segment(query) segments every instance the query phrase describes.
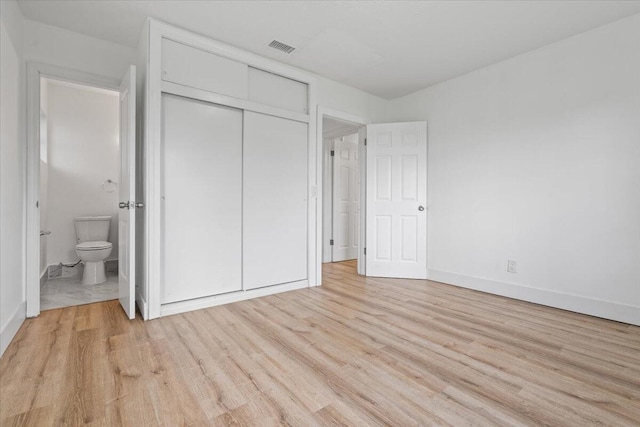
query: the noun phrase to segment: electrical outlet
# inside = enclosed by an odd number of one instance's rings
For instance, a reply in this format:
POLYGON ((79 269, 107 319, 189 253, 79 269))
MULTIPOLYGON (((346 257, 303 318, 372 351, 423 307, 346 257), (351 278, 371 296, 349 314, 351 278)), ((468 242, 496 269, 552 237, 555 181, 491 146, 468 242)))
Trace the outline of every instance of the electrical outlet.
POLYGON ((507 260, 507 272, 512 273, 517 273, 517 262, 514 260, 507 260))

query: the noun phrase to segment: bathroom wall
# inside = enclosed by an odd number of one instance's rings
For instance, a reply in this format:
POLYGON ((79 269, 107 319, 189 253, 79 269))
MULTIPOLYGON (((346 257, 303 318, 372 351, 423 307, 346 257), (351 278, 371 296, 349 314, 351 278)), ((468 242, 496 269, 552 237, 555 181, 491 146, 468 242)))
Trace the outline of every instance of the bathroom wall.
POLYGON ((78 260, 75 250, 76 240, 73 219, 79 216, 110 215, 112 219, 109 241, 113 243, 113 251, 108 259, 117 259, 117 238, 118 190, 111 193, 103 191, 102 184, 108 179, 118 182, 119 176, 119 98, 116 92, 48 80, 48 195, 47 224, 51 234, 47 240, 47 264, 72 263, 78 260))

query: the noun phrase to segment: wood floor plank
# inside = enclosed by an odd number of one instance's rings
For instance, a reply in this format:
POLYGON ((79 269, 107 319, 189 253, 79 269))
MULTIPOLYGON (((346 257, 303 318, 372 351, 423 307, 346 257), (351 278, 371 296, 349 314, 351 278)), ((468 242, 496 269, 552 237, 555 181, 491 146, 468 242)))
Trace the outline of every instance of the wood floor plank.
POLYGON ((110 426, 114 425, 167 426, 219 426, 285 425, 298 426, 453 425, 640 426, 640 327, 620 323, 424 280, 370 278, 356 275, 354 261, 323 265, 324 285, 148 321, 128 320, 116 301, 46 311, 24 323, 0 361, 0 426, 110 426))

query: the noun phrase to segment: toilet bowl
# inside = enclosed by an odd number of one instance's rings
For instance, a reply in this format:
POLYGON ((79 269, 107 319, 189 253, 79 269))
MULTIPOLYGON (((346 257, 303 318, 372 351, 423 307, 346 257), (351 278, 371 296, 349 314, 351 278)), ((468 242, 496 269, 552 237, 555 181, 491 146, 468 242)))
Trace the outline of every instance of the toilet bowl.
POLYGON ((85 285, 94 285, 106 281, 105 267, 104 262, 112 251, 112 243, 107 241, 109 233, 111 218, 110 216, 98 216, 94 217, 79 217, 74 220, 77 239, 76 252, 78 256, 84 265, 84 270, 82 282, 85 285))
POLYGON ((92 285, 102 283, 106 280, 104 260, 112 253, 112 243, 104 241, 90 241, 77 244, 76 247, 76 253, 84 265, 83 282, 84 285, 92 285))

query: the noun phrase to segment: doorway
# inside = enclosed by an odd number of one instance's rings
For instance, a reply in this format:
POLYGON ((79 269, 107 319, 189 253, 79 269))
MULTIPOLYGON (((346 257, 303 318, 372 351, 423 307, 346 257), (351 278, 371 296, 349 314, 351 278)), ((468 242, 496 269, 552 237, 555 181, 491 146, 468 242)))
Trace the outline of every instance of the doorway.
MULTIPOLYGON (((106 282, 108 277, 99 266, 111 260, 110 273, 116 273, 117 293, 105 292, 107 296, 97 297, 103 300, 118 298, 129 319, 135 318, 135 212, 144 205, 135 199, 135 121, 136 101, 135 66, 131 65, 121 79, 100 76, 49 64, 27 62, 27 137, 26 234, 26 305, 27 317, 39 316, 41 308, 41 287, 49 276, 80 276, 80 269, 72 271, 83 263, 82 268, 93 280, 82 279, 84 285, 93 286, 106 282), (92 118, 85 116, 106 100, 111 99, 110 121, 106 119, 105 112, 97 108, 98 114, 92 118), (98 227, 99 231, 88 221, 110 226, 108 230, 98 227), (50 245, 45 242, 55 234, 59 241, 50 245), (84 97, 93 99, 93 104, 84 104, 79 100, 84 97), (41 223, 42 200, 46 210, 41 223), (98 102, 95 98, 96 94, 107 97, 98 102), (105 140, 104 145, 96 145, 96 140, 105 140), (48 183, 56 181, 55 191, 48 183)), ((82 300, 79 304, 98 301, 93 294, 90 301, 82 300)), ((54 304, 47 304, 43 308, 53 308, 54 304)), ((50 293, 58 292, 49 288, 50 293)))
POLYGON ((362 218, 361 204, 364 191, 362 183, 364 143, 364 120, 335 112, 323 114, 319 117, 323 150, 322 155, 323 186, 322 197, 323 201, 322 240, 322 263, 352 261, 357 263, 359 273, 364 275, 361 252, 363 251, 362 218))
MULTIPOLYGON (((340 184, 341 193, 335 192, 335 170, 334 159, 339 155, 334 149, 337 135, 343 134, 338 140, 339 145, 345 142, 345 134, 358 130, 358 211, 357 267, 358 274, 367 276, 423 279, 427 278, 427 122, 409 122, 368 124, 365 120, 325 107, 319 107, 317 140, 323 143, 318 145, 318 169, 322 171, 322 226, 317 230, 322 237, 319 249, 318 269, 322 263, 334 262, 334 252, 331 243, 336 244, 336 217, 341 213, 334 200, 334 196, 348 194, 348 187, 340 184)), ((336 262, 343 255, 338 252, 336 262)), ((348 168, 343 168, 345 176, 348 168)))
POLYGON ((40 282, 40 309, 45 310, 118 299, 118 183, 120 174, 119 153, 119 91, 45 77, 40 77, 40 151, 39 174, 40 244, 39 262, 40 282), (86 261, 95 257, 97 261, 86 261))

